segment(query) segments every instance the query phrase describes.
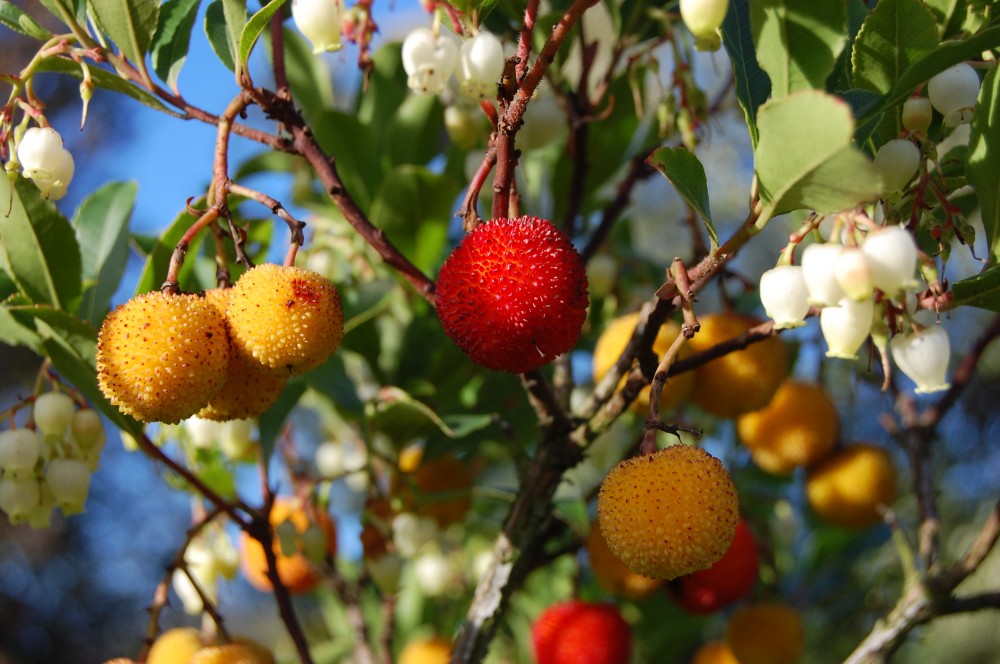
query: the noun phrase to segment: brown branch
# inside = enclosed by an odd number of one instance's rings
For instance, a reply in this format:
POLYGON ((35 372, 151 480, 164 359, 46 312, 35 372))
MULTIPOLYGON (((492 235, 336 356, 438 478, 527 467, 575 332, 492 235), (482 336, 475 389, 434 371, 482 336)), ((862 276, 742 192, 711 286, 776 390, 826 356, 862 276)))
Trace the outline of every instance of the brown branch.
POLYGON ((997 502, 976 537, 962 558, 956 563, 940 578, 939 585, 949 590, 954 589, 971 574, 976 571, 996 545, 1000 537, 1000 501, 997 502))

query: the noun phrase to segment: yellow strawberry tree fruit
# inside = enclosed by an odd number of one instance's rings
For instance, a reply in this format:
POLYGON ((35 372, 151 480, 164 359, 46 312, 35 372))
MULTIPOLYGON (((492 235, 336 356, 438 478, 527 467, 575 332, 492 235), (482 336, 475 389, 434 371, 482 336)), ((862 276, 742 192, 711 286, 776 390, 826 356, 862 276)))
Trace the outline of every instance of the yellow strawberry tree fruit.
POLYGON ((835 444, 839 431, 839 418, 835 405, 823 387, 795 380, 785 380, 765 407, 741 416, 737 419, 737 430, 741 441, 751 452, 754 462, 765 471, 775 474, 787 474, 799 467, 808 467, 823 458, 835 444))
POLYGON ((760 603, 745 606, 737 610, 731 617, 726 628, 726 641, 739 664, 795 664, 802 656, 805 640, 805 631, 799 612, 787 605, 775 603, 760 603))
POLYGON ((147 664, 176 664, 188 662, 195 652, 202 648, 203 644, 199 630, 191 627, 179 627, 165 631, 154 641, 146 659, 147 664))
POLYGON ((724 555, 732 542, 739 519, 739 503, 735 487, 729 474, 719 460, 700 448, 684 445, 675 445, 653 453, 627 459, 611 470, 602 483, 598 499, 598 517, 601 530, 611 551, 633 572, 656 579, 670 579, 709 567, 724 555))
POLYGON ((451 650, 451 644, 445 639, 438 637, 433 637, 411 641, 404 647, 399 656, 399 664, 447 664, 450 658, 451 650))
POLYGON ((889 454, 882 448, 866 443, 855 443, 832 455, 809 472, 806 487, 808 501, 813 511, 826 522, 844 527, 861 529, 883 521, 881 510, 891 505, 895 497, 897 485, 896 474, 889 454))
MULTIPOLYGON (((709 361, 696 369, 690 400, 708 413, 721 417, 732 418, 762 408, 767 405, 787 374, 789 362, 788 351, 783 341, 775 336, 709 361)), ((758 319, 733 312, 722 312, 699 317, 700 331, 687 343, 693 353, 702 352, 742 334, 760 323, 758 319)))
POLYGON ((696 651, 691 660, 690 664, 741 664, 736 658, 728 644, 723 641, 712 641, 704 644, 696 651))
POLYGON ((632 600, 640 600, 650 595, 663 585, 663 579, 653 579, 633 572, 612 553, 600 529, 600 522, 594 521, 585 542, 592 572, 600 585, 606 592, 632 600))
POLYGON ((265 647, 248 639, 238 638, 231 643, 206 646, 192 655, 187 664, 277 664, 273 654, 265 647))
MULTIPOLYGON (((640 314, 637 312, 619 317, 611 321, 598 339, 593 356, 593 369, 595 382, 599 382, 612 368, 626 347, 640 319, 640 314)), ((686 372, 669 378, 662 392, 660 408, 665 411, 676 405, 688 396, 694 382, 694 373, 686 372)), ((661 359, 681 331, 680 324, 669 320, 662 325, 652 346, 653 352, 661 359)), ((632 405, 632 409, 644 414, 649 408, 650 387, 648 386, 641 391, 632 405)), ((685 345, 677 357, 684 358, 690 356, 691 352, 685 345)), ((627 380, 627 376, 623 376, 617 389, 622 388, 627 380)))

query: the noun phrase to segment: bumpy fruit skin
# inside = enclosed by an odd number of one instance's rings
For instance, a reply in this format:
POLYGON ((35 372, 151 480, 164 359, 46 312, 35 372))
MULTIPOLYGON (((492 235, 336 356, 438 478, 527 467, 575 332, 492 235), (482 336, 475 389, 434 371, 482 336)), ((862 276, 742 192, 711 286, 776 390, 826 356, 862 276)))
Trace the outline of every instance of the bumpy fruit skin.
POLYGON ((321 364, 337 349, 343 337, 343 315, 339 295, 331 282, 315 272, 295 267, 261 264, 243 274, 232 289, 226 311, 231 339, 236 352, 252 358, 264 366, 287 376, 301 374, 321 364))
POLYGON ((788 606, 780 604, 755 604, 742 607, 732 615, 726 629, 726 641, 740 664, 794 664, 800 660, 804 647, 805 634, 801 619, 797 611, 788 606))
POLYGON ((229 360, 229 343, 223 316, 202 297, 188 294, 170 295, 160 292, 151 292, 134 298, 112 310, 105 319, 99 332, 96 358, 99 386, 104 395, 123 412, 141 421, 176 423, 196 413, 218 394, 225 382, 229 360))
POLYGON ((849 528, 861 529, 881 522, 880 506, 890 506, 896 494, 896 474, 889 455, 884 449, 865 443, 851 444, 827 459, 809 473, 806 486, 809 503, 815 513, 826 522, 849 528))
POLYGON ((663 580, 650 578, 632 572, 613 554, 600 530, 600 523, 595 521, 586 539, 585 544, 592 572, 600 585, 606 592, 632 600, 639 600, 648 596, 663 584, 663 580))
MULTIPOLYGON (((230 359, 228 367, 226 383, 220 392, 196 415, 201 418, 218 421, 238 420, 256 417, 272 406, 281 394, 287 383, 287 375, 273 371, 263 366, 251 356, 240 351, 236 344, 230 344, 230 359)), ((225 317, 232 289, 212 289, 205 292, 205 299, 225 317)))
POLYGON ((777 391, 769 404, 760 410, 741 416, 737 421, 737 430, 742 443, 750 449, 754 462, 765 471, 774 474, 789 474, 799 467, 807 467, 815 463, 828 453, 836 441, 839 430, 839 417, 835 405, 822 386, 787 379, 777 391))
POLYGON ((492 370, 522 373, 541 366, 573 348, 585 321, 588 304, 587 283, 584 263, 567 236, 548 221, 526 216, 512 219, 501 218, 481 224, 467 235, 442 266, 437 281, 437 309, 445 332, 473 361, 492 370))
POLYGON ((161 634, 152 645, 146 660, 147 664, 179 664, 189 662, 194 653, 203 647, 199 631, 194 628, 173 628, 161 634))
MULTIPOLYGON (((593 359, 594 381, 598 382, 610 371, 627 345, 640 318, 640 314, 636 312, 612 320, 599 338, 595 347, 593 359)), ((663 389, 660 406, 661 411, 669 409, 681 402, 690 393, 694 380, 694 372, 686 372, 669 378, 663 389)), ((673 321, 666 321, 661 327, 652 346, 653 353, 662 358, 681 331, 680 325, 673 321)), ((649 405, 650 388, 646 387, 639 394, 633 404, 633 409, 642 412, 648 411, 649 405)), ((691 353, 685 344, 678 355, 679 360, 688 357, 691 353)), ((626 383, 627 377, 623 376, 619 384, 619 389, 626 383)))
POLYGON ((451 651, 451 643, 441 638, 435 637, 409 642, 402 650, 399 657, 398 664, 447 664, 449 660, 451 651))
POLYGON ((671 595, 680 607, 691 613, 704 614, 715 612, 751 594, 757 582, 759 558, 756 542, 746 522, 741 519, 736 528, 736 534, 727 552, 717 562, 707 569, 695 572, 678 578, 668 586, 671 595))
POLYGON ((531 630, 536 664, 622 664, 631 661, 632 640, 629 626, 616 607, 610 604, 573 600, 549 606, 535 621, 531 630))
MULTIPOLYGON (((775 336, 715 359, 696 369, 691 400, 703 410, 716 416, 731 418, 762 408, 769 402, 788 372, 788 351, 783 341, 775 336)), ((687 343, 694 353, 706 350, 722 342, 740 335, 760 323, 758 319, 730 312, 724 312, 700 317, 701 330, 687 343)))
MULTIPOLYGON (((299 550, 289 556, 282 553, 276 532, 274 538, 274 547, 279 577, 292 594, 302 594, 310 591, 318 585, 321 577, 304 553, 299 550)), ((260 542, 249 537, 245 531, 241 531, 240 542, 240 566, 249 583, 262 592, 271 592, 273 587, 267 575, 267 563, 264 550, 260 542)), ((296 499, 280 498, 275 501, 270 517, 272 528, 275 529, 287 520, 291 522, 299 536, 306 532, 314 522, 301 504, 296 499)), ((319 513, 315 523, 321 528, 326 537, 327 552, 332 556, 336 551, 336 533, 333 522, 324 514, 319 513)))
POLYGON ((198 651, 188 660, 188 664, 277 664, 271 652, 262 646, 247 639, 243 639, 227 644, 206 646, 198 651))
POLYGON ((696 651, 691 660, 690 664, 740 664, 730 648, 724 641, 715 641, 704 644, 696 651))
POLYGON ((670 579, 709 567, 726 553, 734 537, 739 517, 738 497, 732 480, 720 461, 702 449, 684 445, 675 445, 654 453, 625 460, 613 469, 603 481, 598 500, 598 519, 609 548, 631 571, 653 578, 670 579))

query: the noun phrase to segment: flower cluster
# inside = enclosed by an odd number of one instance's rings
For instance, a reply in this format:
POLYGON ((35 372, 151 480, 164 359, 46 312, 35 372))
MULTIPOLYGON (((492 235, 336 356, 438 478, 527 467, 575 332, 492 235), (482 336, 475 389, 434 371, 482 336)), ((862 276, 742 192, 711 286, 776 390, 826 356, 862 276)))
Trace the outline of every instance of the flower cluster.
POLYGON ((455 39, 431 28, 417 28, 408 34, 402 45, 402 62, 408 77, 408 87, 418 94, 435 95, 444 91, 453 72, 456 76, 461 94, 468 98, 477 100, 493 96, 504 67, 504 57, 502 44, 496 36, 482 29, 476 35, 459 46, 455 39))

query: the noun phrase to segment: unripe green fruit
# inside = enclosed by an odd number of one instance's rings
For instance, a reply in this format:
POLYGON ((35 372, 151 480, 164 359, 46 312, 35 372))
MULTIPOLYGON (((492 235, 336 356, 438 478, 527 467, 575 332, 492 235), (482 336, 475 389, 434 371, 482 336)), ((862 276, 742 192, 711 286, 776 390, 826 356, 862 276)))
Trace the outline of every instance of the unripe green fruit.
POLYGON ((37 430, 47 436, 62 437, 71 425, 74 417, 75 408, 72 399, 66 394, 59 392, 49 392, 39 395, 35 400, 33 410, 33 416, 37 430))

